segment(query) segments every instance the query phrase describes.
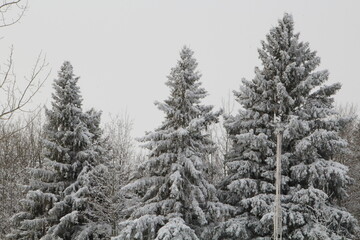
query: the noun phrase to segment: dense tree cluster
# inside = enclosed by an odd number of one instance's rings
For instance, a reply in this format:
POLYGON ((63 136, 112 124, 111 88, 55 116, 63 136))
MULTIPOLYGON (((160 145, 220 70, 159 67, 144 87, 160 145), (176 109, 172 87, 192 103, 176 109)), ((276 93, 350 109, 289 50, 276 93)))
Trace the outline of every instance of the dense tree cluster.
POLYGON ((349 186, 358 179, 360 130, 358 118, 340 114, 335 110, 333 95, 342 87, 338 83, 326 85, 329 74, 326 70, 317 70, 321 60, 307 43, 300 40, 291 15, 285 14, 266 36, 259 49, 260 67, 256 68, 253 80, 243 80, 239 91, 233 93, 241 108, 235 116, 228 111, 214 111, 213 107, 202 103, 207 94, 200 81, 201 77, 193 51, 185 46, 180 52, 180 58, 168 77, 169 98, 155 104, 164 114, 164 120, 159 127, 145 135, 140 141, 147 150, 147 158, 137 153, 130 135, 132 124, 128 117, 115 118, 101 130, 101 113, 93 109, 84 112, 78 82, 70 62, 64 62, 53 85, 52 106, 47 110, 44 128, 29 128, 24 132, 17 132, 7 136, 7 125, 1 133, 0 143, 2 164, 0 175, 1 209, 0 238, 6 235, 8 239, 52 240, 93 239, 140 240, 212 240, 251 239, 264 240, 273 239, 277 134, 282 134, 281 171, 281 215, 283 239, 303 240, 308 239, 355 239, 359 235, 357 219, 360 210, 357 198, 360 192, 357 185, 349 186), (23 199, 16 204, 14 199, 23 199))

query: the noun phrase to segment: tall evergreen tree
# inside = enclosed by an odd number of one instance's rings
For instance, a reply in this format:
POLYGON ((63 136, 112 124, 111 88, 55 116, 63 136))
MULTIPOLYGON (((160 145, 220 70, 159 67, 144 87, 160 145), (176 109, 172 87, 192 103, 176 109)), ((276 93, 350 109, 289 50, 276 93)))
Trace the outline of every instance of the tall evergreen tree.
POLYGON ((309 48, 309 44, 299 41, 299 34, 294 34, 294 23, 291 15, 285 14, 276 27, 271 29, 258 52, 263 68, 256 68, 254 80, 242 80, 240 91, 234 94, 243 108, 236 117, 227 118, 225 126, 233 141, 233 148, 226 158, 229 176, 220 184, 225 202, 237 207, 238 212, 237 216, 223 224, 223 231, 219 231, 219 239, 271 239, 273 232, 273 214, 274 216, 276 132, 279 127, 283 129, 282 157, 282 183, 281 188, 283 239, 352 239, 356 225, 356 220, 346 210, 339 207, 337 203, 346 196, 346 187, 351 181, 347 174, 347 167, 332 160, 335 154, 346 149, 347 143, 339 137, 338 132, 342 125, 342 120, 337 118, 333 106, 333 95, 341 88, 340 84, 325 85, 329 75, 328 71, 314 71, 320 63, 320 58, 309 48), (275 120, 281 125, 273 124, 275 120))
POLYGON ((74 77, 72 65, 68 62, 64 62, 54 83, 55 92, 52 96, 52 109, 46 110, 47 122, 45 126, 44 153, 44 167, 32 170, 33 178, 30 182, 29 190, 25 199, 21 200, 24 210, 13 217, 16 227, 9 237, 11 239, 62 239, 66 240, 75 239, 89 239, 89 235, 94 239, 105 239, 106 233, 97 233, 106 231, 103 224, 98 230, 94 225, 98 220, 98 212, 94 211, 96 203, 91 201, 102 193, 93 184, 92 178, 99 175, 93 174, 99 165, 98 156, 102 153, 98 141, 100 136, 99 127, 100 115, 91 111, 87 113, 82 113, 80 91, 77 85, 78 77, 74 77))
POLYGON ((122 189, 124 193, 129 192, 137 194, 138 204, 134 205, 128 219, 120 224, 120 234, 113 239, 127 240, 134 239, 141 240, 149 239, 164 240, 168 239, 191 240, 200 239, 201 231, 205 225, 211 225, 216 220, 227 214, 229 210, 217 201, 215 188, 203 176, 203 161, 205 156, 214 150, 214 145, 206 131, 208 125, 217 121, 219 113, 212 113, 212 106, 201 105, 201 100, 208 94, 201 86, 199 73, 196 69, 197 63, 193 56, 193 51, 185 46, 180 53, 180 59, 168 78, 167 85, 171 89, 170 97, 162 103, 156 103, 159 109, 165 113, 165 120, 159 128, 149 133, 142 139, 150 152, 149 160, 140 167, 137 175, 133 181, 122 189))

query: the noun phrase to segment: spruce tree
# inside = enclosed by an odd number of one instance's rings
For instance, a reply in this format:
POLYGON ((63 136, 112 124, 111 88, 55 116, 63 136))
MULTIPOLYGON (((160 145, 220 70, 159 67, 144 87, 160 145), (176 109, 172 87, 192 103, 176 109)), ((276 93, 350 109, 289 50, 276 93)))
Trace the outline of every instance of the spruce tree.
POLYGON ((78 77, 74 77, 72 65, 68 62, 64 62, 53 85, 56 92, 52 95, 52 108, 46 110, 47 122, 45 126, 44 153, 44 164, 43 168, 32 169, 33 178, 30 182, 29 190, 25 199, 20 200, 24 210, 13 217, 16 226, 13 233, 9 235, 9 239, 61 239, 65 240, 76 239, 89 239, 90 235, 94 239, 104 239, 106 235, 106 228, 95 210, 96 202, 92 201, 103 194, 94 185, 92 178, 100 175, 93 173, 104 171, 98 169, 101 150, 98 141, 100 136, 99 127, 100 115, 91 111, 84 114, 81 107, 82 103, 80 91, 77 85, 78 77))
POLYGON ((255 69, 255 76, 252 81, 242 80, 242 85, 239 92, 233 92, 242 107, 237 116, 228 118, 225 126, 233 141, 233 146, 226 158, 229 176, 219 185, 222 191, 223 201, 237 207, 238 212, 236 216, 222 225, 223 229, 218 232, 218 239, 272 239, 275 190, 275 177, 276 131, 283 129, 282 157, 282 183, 281 188, 283 239, 352 239, 356 227, 356 220, 344 209, 337 204, 346 196, 346 187, 351 181, 347 174, 348 167, 333 161, 335 154, 345 150, 348 143, 337 135, 343 124, 342 119, 337 117, 333 105, 333 96, 341 87, 339 83, 325 85, 329 75, 328 70, 316 71, 321 59, 309 48, 309 44, 299 41, 299 33, 294 33, 294 23, 291 15, 285 14, 276 27, 271 29, 258 53, 263 67, 255 69))
POLYGON ((126 240, 134 239, 139 240, 151 239, 162 240, 170 239, 189 240, 200 239, 205 226, 213 224, 215 220, 220 219, 228 213, 229 209, 217 201, 215 188, 204 178, 203 169, 203 161, 205 156, 214 151, 214 145, 205 130, 212 123, 218 121, 218 113, 214 113, 211 106, 202 105, 201 101, 207 94, 199 81, 201 76, 196 69, 197 63, 193 56, 193 51, 185 46, 180 53, 180 59, 175 67, 171 71, 166 84, 171 89, 170 97, 162 103, 156 102, 157 107, 165 113, 165 120, 155 131, 147 133, 142 140, 150 151, 149 159, 139 169, 132 182, 121 189, 124 194, 130 193, 135 194, 132 201, 137 200, 138 203, 133 205, 126 221, 121 222, 119 226, 119 235, 113 239, 126 240))

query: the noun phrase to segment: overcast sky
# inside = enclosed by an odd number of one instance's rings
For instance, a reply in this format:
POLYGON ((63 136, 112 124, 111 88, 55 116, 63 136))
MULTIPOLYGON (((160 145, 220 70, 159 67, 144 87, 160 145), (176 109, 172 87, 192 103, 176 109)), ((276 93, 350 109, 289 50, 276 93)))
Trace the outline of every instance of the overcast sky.
POLYGON ((73 64, 75 74, 81 77, 79 83, 84 101, 84 109, 94 107, 104 112, 103 121, 107 121, 109 113, 116 114, 125 111, 134 119, 134 136, 138 137, 160 125, 164 115, 152 104, 156 100, 162 101, 167 98, 169 91, 164 84, 167 76, 179 57, 179 52, 183 45, 187 45, 194 50, 202 76, 202 82, 209 94, 205 102, 219 107, 230 91, 239 89, 241 78, 251 79, 254 75, 254 67, 259 65, 257 49, 267 33, 287 11, 293 15, 295 23, 295 31, 300 33, 301 40, 309 42, 311 49, 317 51, 322 60, 321 69, 328 69, 330 73, 330 83, 341 82, 344 86, 335 98, 338 103, 360 103, 360 97, 360 13, 360 1, 335 1, 325 0, 309 1, 279 0, 275 1, 265 0, 216 0, 109 0, 105 1, 85 0, 29 0, 29 8, 21 22, 8 28, 1 28, 1 62, 5 62, 11 45, 14 45, 15 70, 19 78, 29 72, 39 52, 45 53, 53 72, 34 102, 49 105, 52 89, 51 85, 63 61, 68 60, 73 64))

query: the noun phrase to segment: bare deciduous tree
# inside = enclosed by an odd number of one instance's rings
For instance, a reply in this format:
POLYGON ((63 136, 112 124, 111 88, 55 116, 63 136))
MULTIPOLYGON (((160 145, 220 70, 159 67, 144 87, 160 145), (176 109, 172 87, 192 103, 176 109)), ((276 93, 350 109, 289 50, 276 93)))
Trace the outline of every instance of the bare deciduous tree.
POLYGON ((51 71, 46 71, 48 65, 45 59, 41 53, 39 55, 36 60, 35 64, 32 69, 29 77, 25 77, 25 83, 23 87, 18 84, 16 74, 14 73, 13 62, 13 49, 11 49, 11 52, 6 64, 4 64, 1 72, 0 73, 0 86, 1 98, 2 102, 0 112, 0 120, 8 120, 18 111, 29 111, 25 107, 39 90, 42 86, 49 75, 51 71))
MULTIPOLYGON (((13 47, 11 47, 9 56, 5 63, 0 66, 0 119, 2 122, 7 121, 17 112, 31 111, 25 107, 27 106, 42 86, 50 73, 47 69, 48 65, 45 58, 42 53, 39 54, 31 71, 29 76, 25 77, 24 81, 18 82, 17 77, 14 70, 13 47)), ((24 0, 15 0, 11 1, 7 0, 2 0, 0 3, 0 27, 8 27, 20 21, 28 7, 28 2, 24 0)))
POLYGON ((5 27, 13 25, 18 22, 19 22, 25 13, 27 8, 28 8, 28 2, 23 0, 10 0, 12 1, 6 0, 2 0, 0 3, 0 16, 1 14, 0 23, 0 27, 5 27))
MULTIPOLYGON (((353 178, 354 182, 349 188, 347 192, 349 196, 345 200, 343 204, 353 216, 355 216, 360 222, 360 205, 359 201, 360 197, 360 174, 359 176, 360 168, 360 121, 358 115, 358 106, 354 104, 346 104, 344 105, 339 105, 336 107, 337 111, 341 117, 345 119, 345 123, 344 127, 340 132, 342 138, 346 139, 349 145, 349 151, 346 155, 336 156, 336 160, 344 164, 349 167, 349 176, 353 178)), ((356 239, 360 239, 360 231, 359 233, 356 239)))
MULTIPOLYGON (((0 239, 4 239, 7 232, 10 228, 10 217, 18 210, 19 204, 18 200, 22 198, 23 190, 21 185, 27 181, 29 175, 26 169, 40 164, 41 154, 41 142, 39 141, 41 132, 40 108, 30 107, 30 103, 33 98, 38 92, 51 72, 46 69, 48 65, 42 53, 39 54, 29 75, 19 82, 14 68, 13 47, 11 47, 8 58, 4 60, 4 64, 0 64, 0 239), (22 120, 13 117, 15 113, 29 112, 33 114, 29 116, 22 116, 22 120)), ((13 0, 15 1, 2 0, 0 3, 0 28, 10 26, 20 21, 27 9, 28 3, 24 0, 13 0)))
POLYGON ((133 123, 129 116, 126 113, 122 115, 117 115, 114 117, 110 116, 110 121, 105 125, 104 134, 107 140, 107 143, 110 149, 111 153, 111 165, 118 170, 121 175, 121 180, 126 182, 126 175, 129 170, 130 160, 133 156, 133 151, 134 145, 133 140, 131 136, 132 127, 133 123))
POLYGON ((19 199, 22 199, 24 192, 23 184, 27 182, 29 178, 29 173, 27 170, 32 167, 38 166, 40 163, 42 148, 40 139, 42 134, 41 126, 42 126, 40 117, 37 115, 35 116, 30 116, 25 120, 21 120, 13 121, 5 125, 0 123, 0 135, 1 139, 0 144, 0 239, 5 239, 5 236, 10 229, 10 217, 19 210, 19 199), (18 131, 18 129, 22 129, 22 131, 18 131))
POLYGON ((225 157, 229 150, 231 146, 231 140, 226 130, 223 125, 224 123, 224 119, 232 114, 234 110, 235 102, 232 96, 229 91, 227 98, 222 100, 222 106, 223 114, 218 123, 212 124, 209 129, 209 133, 211 137, 217 148, 215 152, 208 157, 207 162, 207 174, 210 181, 215 185, 226 173, 226 167, 224 163, 225 157))
POLYGON ((118 197, 118 192, 123 185, 128 181, 129 177, 132 167, 132 161, 135 157, 134 144, 131 134, 133 123, 128 114, 124 113, 123 115, 110 116, 110 121, 105 125, 104 130, 104 134, 106 141, 107 146, 110 153, 108 165, 110 175, 108 176, 109 180, 108 182, 110 190, 110 200, 112 204, 112 208, 111 210, 113 222, 112 221, 113 235, 117 235, 116 229, 116 225, 119 219, 118 213, 122 206, 122 201, 118 197))

